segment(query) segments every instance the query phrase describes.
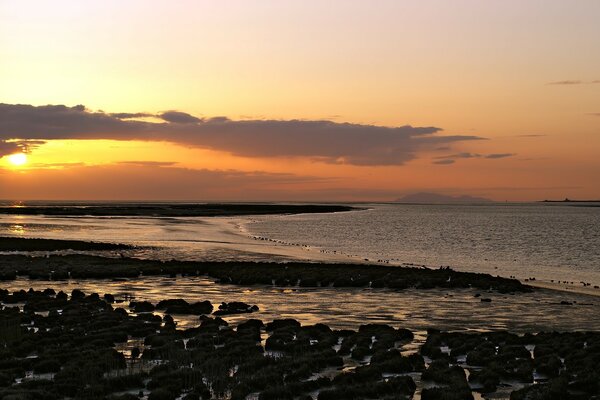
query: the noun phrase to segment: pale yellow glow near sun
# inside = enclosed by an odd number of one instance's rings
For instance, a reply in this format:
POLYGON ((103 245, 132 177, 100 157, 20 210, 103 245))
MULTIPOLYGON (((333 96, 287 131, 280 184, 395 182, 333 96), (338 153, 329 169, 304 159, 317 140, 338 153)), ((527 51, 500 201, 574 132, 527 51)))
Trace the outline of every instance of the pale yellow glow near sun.
POLYGON ((22 166, 27 163, 27 156, 23 153, 17 153, 15 154, 9 155, 7 158, 10 164, 17 167, 22 166))

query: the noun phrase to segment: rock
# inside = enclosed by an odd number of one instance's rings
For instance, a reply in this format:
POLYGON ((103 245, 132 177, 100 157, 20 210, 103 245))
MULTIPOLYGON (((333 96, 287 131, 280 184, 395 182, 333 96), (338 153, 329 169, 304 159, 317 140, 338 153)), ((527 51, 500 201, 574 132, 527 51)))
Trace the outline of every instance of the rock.
POLYGON ((266 324, 266 330, 268 331, 272 331, 284 328, 289 328, 296 329, 300 327, 301 326, 300 322, 297 321, 293 319, 278 319, 280 320, 275 320, 266 324))
POLYGON ((226 315, 235 314, 250 313, 255 312, 259 310, 258 306, 254 305, 250 306, 250 305, 243 302, 233 302, 227 303, 223 302, 219 307, 219 309, 212 314, 217 315, 226 315))
POLYGON ((151 312, 155 310, 155 308, 153 304, 147 301, 142 301, 140 302, 131 302, 129 306, 136 313, 151 312))

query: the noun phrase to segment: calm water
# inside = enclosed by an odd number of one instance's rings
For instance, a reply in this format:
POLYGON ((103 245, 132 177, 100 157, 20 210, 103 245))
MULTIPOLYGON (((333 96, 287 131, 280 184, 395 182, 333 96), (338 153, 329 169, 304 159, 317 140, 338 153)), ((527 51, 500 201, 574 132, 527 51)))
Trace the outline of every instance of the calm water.
POLYGON ((374 204, 365 206, 368 210, 341 213, 229 218, 106 218, 102 217, 66 218, 8 215, 0 216, 0 235, 124 242, 144 246, 130 254, 139 257, 224 260, 247 259, 302 259, 360 262, 368 261, 394 264, 411 263, 430 266, 449 265, 456 269, 543 280, 563 280, 600 285, 600 207, 575 207, 558 204, 440 205, 404 205, 374 204))
POLYGON ((260 218, 249 225, 249 230, 258 235, 317 247, 325 251, 335 251, 349 258, 389 261, 395 263, 413 263, 431 266, 449 265, 457 269, 528 278, 582 281, 600 285, 600 207, 577 207, 558 204, 502 204, 498 205, 373 205, 371 210, 361 212, 260 218))

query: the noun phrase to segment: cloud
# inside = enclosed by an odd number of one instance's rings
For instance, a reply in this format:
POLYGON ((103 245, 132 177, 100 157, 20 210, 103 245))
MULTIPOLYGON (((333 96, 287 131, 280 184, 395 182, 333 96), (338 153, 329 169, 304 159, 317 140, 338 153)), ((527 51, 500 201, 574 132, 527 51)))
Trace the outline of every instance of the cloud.
POLYGON ((533 138, 544 137, 549 136, 546 134, 523 134, 521 135, 517 135, 517 137, 529 138, 533 138))
POLYGON ((585 81, 577 80, 563 80, 561 81, 549 82, 548 85, 573 85, 592 84, 596 84, 600 83, 600 80, 585 81))
POLYGON ((433 164, 444 165, 448 165, 456 163, 454 159, 443 159, 441 160, 433 161, 433 164))
POLYGON ((600 112, 598 113, 590 113, 587 115, 596 116, 600 117, 600 112))
POLYGON ((0 141, 0 158, 1 158, 7 155, 21 151, 21 147, 15 142, 9 142, 1 140, 0 141))
POLYGON ((45 141, 33 140, 26 140, 8 141, 0 139, 0 158, 4 157, 4 156, 19 152, 23 152, 27 153, 32 149, 46 142, 45 141))
POLYGON ((448 155, 435 157, 436 160, 451 160, 462 159, 479 158, 483 156, 481 154, 466 152, 460 152, 462 153, 457 153, 448 155))
POLYGON ((549 82, 548 85, 578 85, 583 83, 585 83, 579 80, 564 80, 562 81, 549 82))
POLYGON ((466 152, 462 152, 460 153, 452 154, 444 156, 435 157, 433 162, 434 164, 447 165, 455 163, 456 160, 461 159, 483 158, 484 159, 498 159, 510 157, 517 155, 514 153, 500 153, 482 154, 466 152))
POLYGON ((186 113, 182 112, 174 111, 168 111, 158 115, 157 116, 166 121, 171 123, 188 124, 198 123, 203 121, 203 120, 186 113))
POLYGON ((463 153, 459 153, 447 156, 441 157, 440 158, 448 159, 453 158, 451 159, 463 158, 467 158, 465 159, 472 158, 478 158, 482 156, 480 154, 465 152, 461 152, 463 153))
POLYGON ((460 142, 482 140, 482 137, 467 135, 440 135, 441 129, 436 127, 415 127, 411 126, 389 127, 363 124, 341 123, 325 120, 231 120, 225 117, 201 119, 180 111, 169 111, 154 115, 143 113, 109 113, 89 111, 83 106, 68 107, 63 105, 40 106, 0 104, 0 140, 13 138, 33 140, 74 139, 98 139, 164 141, 227 152, 237 156, 250 157, 307 157, 329 163, 360 165, 401 165, 417 157, 420 152, 453 145, 460 142), (160 118, 162 122, 131 120, 134 115, 160 118))
POLYGON ((143 118, 152 117, 156 116, 154 114, 146 113, 112 113, 107 115, 109 115, 109 116, 120 119, 128 119, 143 118))
POLYGON ((510 157, 517 155, 514 153, 493 153, 491 154, 485 155, 484 158, 491 159, 498 159, 510 157))

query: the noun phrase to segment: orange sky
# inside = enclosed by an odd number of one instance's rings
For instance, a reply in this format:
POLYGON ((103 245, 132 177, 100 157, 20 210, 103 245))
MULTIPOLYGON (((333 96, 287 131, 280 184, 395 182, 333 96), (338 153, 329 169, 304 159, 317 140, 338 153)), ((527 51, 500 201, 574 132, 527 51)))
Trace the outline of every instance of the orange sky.
POLYGON ((24 1, 0 3, 0 171, 0 199, 289 200, 391 200, 416 191, 477 195, 500 200, 536 200, 548 198, 600 198, 600 14, 599 1, 380 1, 279 1, 198 1, 101 1, 24 1), (15 165, 8 156, 22 151, 28 156, 25 165, 15 165))

